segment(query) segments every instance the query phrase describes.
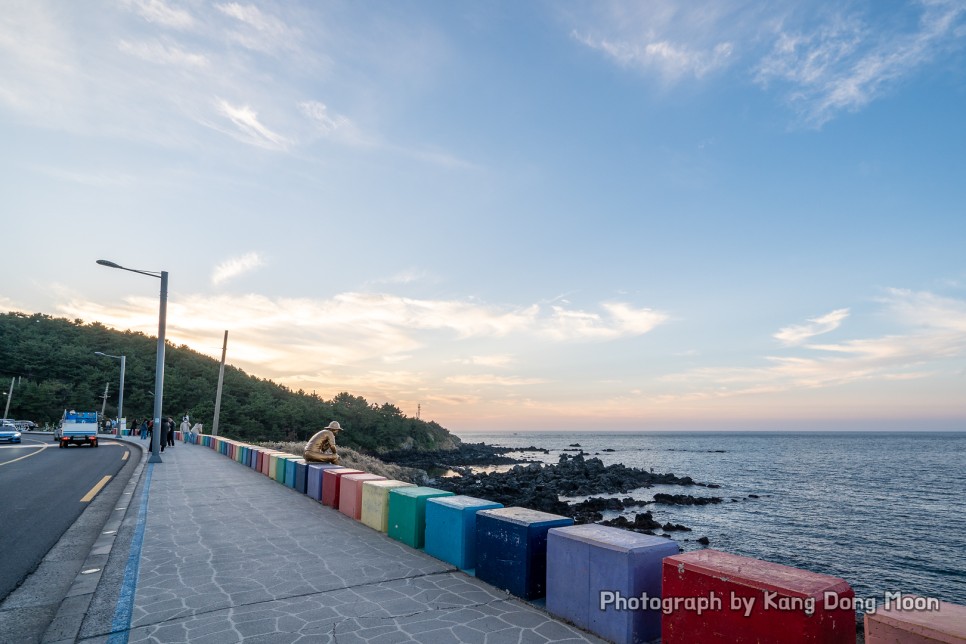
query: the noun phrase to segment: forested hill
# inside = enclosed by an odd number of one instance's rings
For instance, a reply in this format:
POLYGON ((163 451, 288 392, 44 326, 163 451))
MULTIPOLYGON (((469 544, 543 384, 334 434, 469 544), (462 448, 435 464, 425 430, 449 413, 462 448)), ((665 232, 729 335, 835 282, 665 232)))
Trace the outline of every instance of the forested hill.
MULTIPOLYGON (((105 414, 116 416, 120 361, 95 355, 95 351, 126 357, 124 412, 128 420, 152 416, 157 340, 141 333, 114 331, 97 322, 89 324, 40 314, 0 313, 0 390, 8 392, 11 377, 17 378, 8 417, 44 423, 58 421, 65 408, 99 412, 106 383, 110 387, 105 414)), ((345 428, 338 438, 339 444, 371 452, 412 448, 420 450, 455 449, 460 440, 436 423, 408 417, 392 404, 372 405, 363 398, 343 392, 328 400, 249 375, 237 368, 226 365, 218 434, 246 441, 279 440, 304 440, 335 419, 345 428)), ((212 426, 219 362, 185 347, 168 345, 166 350, 163 403, 163 414, 179 419, 186 412, 208 432, 212 426)))

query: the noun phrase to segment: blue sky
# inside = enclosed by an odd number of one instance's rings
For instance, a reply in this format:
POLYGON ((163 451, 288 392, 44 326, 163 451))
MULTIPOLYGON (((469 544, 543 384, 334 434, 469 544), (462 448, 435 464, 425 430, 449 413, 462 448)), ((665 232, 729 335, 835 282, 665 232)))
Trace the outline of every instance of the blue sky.
POLYGON ((6 263, 0 309, 47 313, 156 334, 157 282, 95 265, 96 258, 170 274, 168 338, 215 357, 229 329, 229 361, 251 373, 328 397, 345 390, 460 429, 966 429, 966 1, 911 2, 261 2, 132 0, 74 3, 28 0, 5 3, 0 26, 0 181, 6 263))

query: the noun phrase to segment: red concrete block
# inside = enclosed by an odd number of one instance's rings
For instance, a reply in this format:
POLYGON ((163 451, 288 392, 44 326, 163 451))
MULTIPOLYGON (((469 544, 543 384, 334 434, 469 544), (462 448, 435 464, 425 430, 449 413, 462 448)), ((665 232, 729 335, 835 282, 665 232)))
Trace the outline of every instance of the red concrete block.
POLYGON ((847 582, 840 578, 708 549, 665 557, 662 568, 662 644, 758 643, 777 643, 854 644, 856 640, 854 593, 847 582))
POLYGON ((913 595, 903 595, 895 597, 887 594, 883 605, 878 607, 875 613, 866 613, 864 619, 866 644, 925 644, 949 643, 966 644, 966 606, 943 602, 933 598, 924 598, 913 595))
POLYGON ((323 472, 322 491, 322 500, 323 504, 333 508, 338 509, 341 489, 341 476, 348 474, 354 474, 363 473, 362 471, 349 468, 339 468, 337 469, 327 469, 323 472))
POLYGON ((368 473, 360 473, 358 474, 344 474, 341 478, 341 485, 338 508, 342 513, 347 515, 358 521, 361 517, 361 512, 363 485, 364 481, 386 480, 386 477, 368 473))

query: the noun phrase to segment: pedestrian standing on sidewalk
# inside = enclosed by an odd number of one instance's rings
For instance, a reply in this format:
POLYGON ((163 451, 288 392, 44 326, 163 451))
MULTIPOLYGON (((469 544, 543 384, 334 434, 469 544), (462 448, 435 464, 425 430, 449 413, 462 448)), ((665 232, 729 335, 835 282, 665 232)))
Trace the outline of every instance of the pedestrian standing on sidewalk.
POLYGON ((167 417, 167 428, 166 437, 168 446, 172 447, 175 445, 174 434, 176 425, 172 417, 167 417))

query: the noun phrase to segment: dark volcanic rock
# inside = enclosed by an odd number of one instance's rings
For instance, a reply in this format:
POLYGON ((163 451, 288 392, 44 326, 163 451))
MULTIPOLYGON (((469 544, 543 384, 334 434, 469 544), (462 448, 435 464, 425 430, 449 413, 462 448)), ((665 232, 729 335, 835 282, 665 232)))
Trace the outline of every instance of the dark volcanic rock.
POLYGON ((408 467, 415 467, 426 470, 472 466, 502 465, 524 463, 528 461, 506 456, 508 452, 536 452, 549 454, 548 450, 533 446, 522 448, 513 448, 493 446, 482 443, 462 443, 458 449, 449 451, 417 452, 410 450, 401 450, 382 453, 377 455, 381 460, 408 467))
POLYGON ((709 545, 710 543, 709 538, 705 536, 698 539, 697 538, 697 542, 703 545, 709 545))
POLYGON ((643 513, 637 513, 633 522, 628 520, 625 516, 620 516, 614 519, 602 522, 602 525, 612 526, 644 533, 649 534, 654 534, 653 530, 657 529, 662 527, 660 523, 653 519, 651 512, 645 512, 643 513))
POLYGON ((654 495, 654 502, 661 504, 686 505, 699 505, 716 504, 722 502, 722 498, 718 497, 696 497, 688 495, 668 494, 659 493, 654 495))
POLYGON ((433 485, 440 489, 491 500, 507 506, 519 506, 571 517, 578 523, 600 522, 604 510, 622 510, 648 503, 628 497, 621 499, 591 498, 573 505, 560 501, 558 496, 585 496, 593 494, 625 493, 633 489, 650 486, 655 483, 695 485, 691 477, 678 477, 672 474, 657 474, 619 464, 606 466, 597 458, 585 459, 583 455, 562 454, 557 465, 542 466, 537 463, 516 466, 505 472, 475 473, 467 468, 459 468, 460 476, 437 479, 433 485))
POLYGON ((691 528, 685 526, 680 524, 673 524, 669 522, 660 527, 666 532, 675 531, 691 531, 691 528))

